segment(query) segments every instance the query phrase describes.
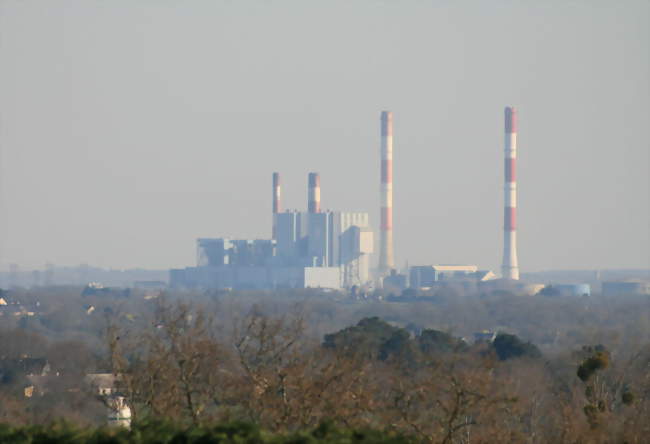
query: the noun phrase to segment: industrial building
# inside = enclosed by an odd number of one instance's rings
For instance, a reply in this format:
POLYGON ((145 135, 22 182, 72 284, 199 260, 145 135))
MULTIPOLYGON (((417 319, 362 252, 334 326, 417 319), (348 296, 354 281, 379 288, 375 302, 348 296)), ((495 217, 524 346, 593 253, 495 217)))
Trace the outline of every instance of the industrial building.
POLYGON ((365 285, 369 282, 370 255, 373 251, 374 239, 367 212, 320 211, 320 176, 316 173, 308 173, 308 212, 281 211, 281 186, 279 173, 273 173, 273 202, 272 239, 238 240, 226 238, 202 238, 197 240, 197 267, 170 270, 170 286, 177 288, 256 289, 295 288, 346 288, 365 285))
MULTIPOLYGON (((380 115, 379 151, 380 207, 378 264, 375 275, 370 277, 370 257, 373 252, 374 236, 366 212, 322 211, 321 206, 321 185, 319 173, 308 173, 307 211, 283 211, 280 173, 272 173, 272 220, 271 239, 239 240, 227 238, 197 239, 197 266, 170 271, 170 283, 172 287, 209 288, 296 288, 311 287, 346 288, 375 284, 393 290, 401 290, 408 286, 415 289, 458 284, 492 290, 512 291, 534 294, 542 287, 538 285, 518 284, 519 270, 517 255, 517 183, 516 172, 517 150, 517 110, 509 106, 505 108, 504 171, 504 207, 502 280, 494 281, 496 277, 491 271, 481 270, 471 265, 429 265, 412 267, 405 275, 396 273, 393 240, 393 112, 383 110, 380 115)), ((585 292, 584 288, 570 289, 565 292, 585 292)))
POLYGON ((611 282, 602 282, 602 294, 606 296, 638 295, 650 295, 650 283, 641 281, 615 281, 611 282))
POLYGON ((175 288, 221 289, 245 289, 256 290, 282 288, 330 288, 337 289, 341 287, 340 269, 336 267, 290 267, 269 265, 265 266, 257 266, 226 265, 222 266, 202 266, 170 270, 170 287, 175 288))
POLYGON ((382 285, 384 290, 388 292, 401 292, 408 288, 408 275, 406 274, 398 273, 397 270, 393 269, 390 275, 383 278, 383 282, 382 285))
POLYGON ((499 278, 501 279, 494 279, 478 282, 478 289, 479 293, 484 295, 506 293, 522 296, 534 296, 539 294, 547 285, 540 283, 530 283, 518 280, 499 278))
POLYGON ((591 287, 589 284, 581 283, 579 284, 558 284, 552 285, 552 288, 556 290, 561 296, 591 296, 591 287))
POLYGON ((490 270, 479 270, 477 266, 473 265, 426 265, 424 266, 412 266, 409 270, 409 286, 416 289, 431 288, 443 282, 453 282, 466 281, 481 282, 497 278, 490 270))
POLYGON ((277 232, 275 264, 282 266, 317 267, 341 268, 342 286, 347 287, 366 284, 369 280, 369 256, 373 251, 374 236, 369 226, 368 213, 331 212, 317 213, 288 212, 275 214, 275 224, 277 232))

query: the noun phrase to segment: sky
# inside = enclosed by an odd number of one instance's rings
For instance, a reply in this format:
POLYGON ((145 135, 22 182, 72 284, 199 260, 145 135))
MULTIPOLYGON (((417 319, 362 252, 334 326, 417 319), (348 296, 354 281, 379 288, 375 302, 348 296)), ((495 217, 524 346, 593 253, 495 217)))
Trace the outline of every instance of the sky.
POLYGON ((196 237, 269 238, 271 227, 271 173, 282 173, 284 208, 306 209, 308 171, 320 172, 324 209, 369 212, 375 230, 379 223, 379 120, 381 109, 394 112, 394 229, 396 264, 465 263, 498 270, 503 256, 503 107, 511 105, 518 109, 518 241, 520 270, 650 268, 650 102, 649 83, 650 3, 646 1, 441 1, 103 0, 0 0, 0 270, 14 263, 26 268, 81 264, 117 268, 166 268, 194 266, 196 237))

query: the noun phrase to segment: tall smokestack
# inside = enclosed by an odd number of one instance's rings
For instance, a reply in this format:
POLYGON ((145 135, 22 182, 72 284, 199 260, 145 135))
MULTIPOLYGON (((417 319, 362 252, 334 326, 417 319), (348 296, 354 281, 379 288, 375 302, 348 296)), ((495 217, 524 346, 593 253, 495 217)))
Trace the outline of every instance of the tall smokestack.
POLYGON ((274 172, 272 182, 273 180, 272 200, 273 204, 272 205, 273 218, 272 229, 272 238, 275 239, 277 234, 276 229, 276 215, 281 212, 281 187, 280 176, 278 172, 274 172))
POLYGON ((320 177, 318 173, 313 172, 308 174, 308 213, 321 213, 320 200, 320 177))
POLYGON ((517 254, 516 231, 516 216, 517 198, 516 175, 517 141, 517 113, 514 107, 505 107, 505 176, 504 199, 505 206, 504 213, 504 247, 502 271, 502 277, 507 279, 519 280, 519 273, 517 254))
POLYGON ((379 271, 382 275, 388 274, 394 267, 393 244, 392 192, 392 180, 393 172, 392 163, 393 141, 393 114, 389 111, 382 111, 381 116, 381 198, 380 248, 379 271))

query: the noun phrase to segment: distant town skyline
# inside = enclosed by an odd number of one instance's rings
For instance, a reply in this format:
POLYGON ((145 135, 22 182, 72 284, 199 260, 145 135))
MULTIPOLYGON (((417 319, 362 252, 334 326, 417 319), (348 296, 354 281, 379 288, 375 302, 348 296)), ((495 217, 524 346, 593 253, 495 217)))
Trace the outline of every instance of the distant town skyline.
POLYGON ((564 269, 650 268, 650 88, 650 3, 643 1, 506 2, 320 2, 181 2, 161 0, 13 1, 0 2, 0 235, 0 270, 15 262, 25 268, 86 263, 98 267, 164 269, 194 264, 196 237, 270 238, 271 234, 271 173, 282 174, 283 208, 307 209, 307 172, 320 172, 322 208, 368 211, 376 240, 379 236, 380 111, 391 110, 394 116, 393 230, 396 266, 439 263, 475 264, 498 272, 503 257, 503 108, 511 105, 518 109, 518 253, 521 272, 564 269))

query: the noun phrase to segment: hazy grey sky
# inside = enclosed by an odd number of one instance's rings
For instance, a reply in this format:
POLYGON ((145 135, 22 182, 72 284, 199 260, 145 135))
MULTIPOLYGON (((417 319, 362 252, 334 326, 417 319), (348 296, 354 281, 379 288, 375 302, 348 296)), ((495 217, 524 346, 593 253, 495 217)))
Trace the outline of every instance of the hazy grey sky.
POLYGON ((326 1, 0 0, 0 93, 1 221, 0 269, 14 262, 26 267, 42 267, 44 263, 159 268, 194 265, 196 237, 270 237, 271 171, 282 172, 284 207, 305 209, 307 172, 321 172, 323 208, 370 211, 373 227, 378 228, 379 182, 379 112, 389 108, 395 113, 394 172, 395 247, 398 263, 475 263, 498 270, 502 253, 503 175, 503 106, 519 108, 519 260, 522 271, 565 268, 650 267, 649 1, 326 1))

